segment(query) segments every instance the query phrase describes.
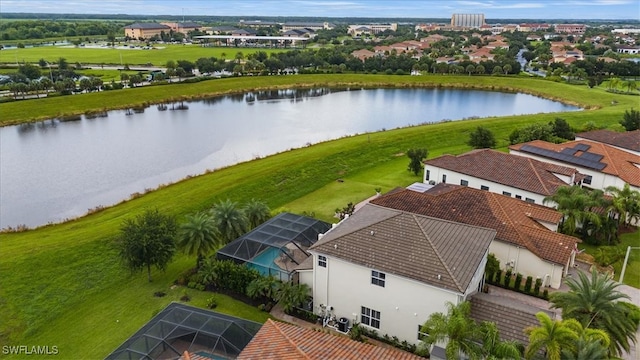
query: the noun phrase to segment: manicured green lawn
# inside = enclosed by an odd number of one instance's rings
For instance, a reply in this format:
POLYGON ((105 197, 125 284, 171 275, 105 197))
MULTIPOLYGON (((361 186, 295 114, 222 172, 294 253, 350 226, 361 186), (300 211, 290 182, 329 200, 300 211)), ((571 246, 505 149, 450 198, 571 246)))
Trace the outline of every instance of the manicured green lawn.
POLYGON ((0 63, 7 63, 12 64, 25 62, 36 63, 42 58, 50 62, 55 62, 61 57, 66 59, 69 64, 74 64, 78 62, 82 64, 108 64, 121 66, 125 64, 134 65, 142 65, 150 63, 155 66, 164 66, 168 60, 188 60, 193 62, 202 57, 208 58, 212 57, 230 59, 234 59, 237 52, 241 51, 245 57, 258 51, 264 51, 268 54, 285 51, 277 49, 239 48, 231 47, 203 47, 197 44, 189 45, 162 44, 151 50, 145 50, 138 48, 133 49, 129 48, 125 49, 112 48, 108 47, 98 48, 66 46, 49 46, 43 47, 3 49, 0 53, 0 63))
MULTIPOLYGON (((375 188, 381 187, 384 193, 398 186, 404 186, 421 179, 407 171, 408 158, 403 154, 408 148, 427 147, 430 158, 445 153, 459 154, 470 149, 466 142, 471 131, 480 124, 494 132, 502 149, 507 146, 509 133, 516 127, 536 122, 549 122, 559 115, 578 128, 590 121, 605 127, 617 127, 623 112, 635 104, 636 97, 609 94, 600 89, 589 89, 540 81, 481 77, 465 85, 466 77, 419 77, 346 75, 340 76, 297 76, 241 78, 122 91, 0 104, 1 123, 17 122, 49 114, 58 106, 85 111, 97 106, 101 109, 138 97, 145 99, 160 99, 167 92, 189 96, 204 92, 221 93, 274 86, 351 84, 355 86, 423 86, 490 87, 515 90, 517 85, 527 92, 543 94, 600 109, 577 112, 481 119, 411 127, 349 137, 275 155, 230 167, 180 182, 77 220, 19 233, 0 234, 0 344, 58 345, 63 357, 103 358, 169 302, 182 294, 169 288, 179 273, 194 265, 195 259, 181 256, 163 273, 154 272, 155 280, 149 285, 144 274, 131 275, 118 261, 113 243, 122 221, 150 208, 174 215, 181 221, 185 215, 210 207, 219 200, 228 199, 241 203, 253 198, 263 200, 273 209, 312 213, 319 218, 334 221, 334 210, 351 202, 356 203, 375 194, 375 188), (167 289, 168 297, 154 298, 153 292, 167 289), (619 105, 610 106, 613 98, 619 105)), ((266 314, 231 301, 227 303, 219 299, 219 311, 263 322, 266 314)), ((203 305, 209 295, 190 290, 196 305, 203 305)), ((633 279, 634 268, 627 271, 628 279, 633 279)))
MULTIPOLYGON (((623 280, 624 284, 630 285, 636 288, 640 288, 640 249, 632 249, 630 253, 629 258, 625 272, 625 276, 623 280)), ((635 247, 640 247, 640 229, 636 229, 635 232, 626 233, 620 236, 620 243, 615 246, 625 252, 626 252, 628 246, 635 247)), ((584 248, 586 253, 591 255, 595 255, 600 247, 586 244, 580 244, 579 248, 584 248)), ((618 281, 622 270, 622 261, 613 264, 614 270, 614 279, 618 281)), ((607 246, 600 246, 603 248, 607 248, 607 246)))

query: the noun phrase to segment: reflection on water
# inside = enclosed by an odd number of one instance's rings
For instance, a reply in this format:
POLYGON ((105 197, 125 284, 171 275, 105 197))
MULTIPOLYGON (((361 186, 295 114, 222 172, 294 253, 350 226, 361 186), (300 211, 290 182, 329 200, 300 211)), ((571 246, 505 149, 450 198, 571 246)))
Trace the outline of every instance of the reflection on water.
POLYGON ((192 101, 182 101, 68 118, 0 128, 0 228, 25 224, 31 227, 82 215, 89 209, 118 202, 130 196, 192 175, 315 143, 350 135, 452 119, 546 112, 572 111, 580 109, 528 95, 491 92, 438 89, 338 89, 316 88, 255 91, 192 101))

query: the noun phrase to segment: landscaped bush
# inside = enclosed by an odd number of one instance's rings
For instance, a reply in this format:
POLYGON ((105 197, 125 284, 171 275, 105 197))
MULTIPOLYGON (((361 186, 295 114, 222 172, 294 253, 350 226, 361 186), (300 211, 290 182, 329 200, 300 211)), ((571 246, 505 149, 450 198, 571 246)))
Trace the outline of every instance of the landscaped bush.
POLYGON ((501 282, 502 274, 502 270, 498 270, 496 273, 494 281, 494 285, 495 284, 499 286, 500 286, 501 282))
POLYGON ((203 261, 197 273, 196 277, 191 280, 198 282, 207 289, 212 290, 226 290, 238 294, 245 295, 247 287, 252 281, 259 278, 260 274, 257 270, 249 268, 242 264, 237 264, 231 261, 223 261, 210 258, 203 261))
POLYGON ((523 275, 517 272, 514 285, 514 289, 516 289, 516 291, 521 291, 521 288, 523 275))
POLYGON ((525 293, 530 294, 531 292, 531 288, 533 284, 533 280, 532 276, 528 276, 525 283, 524 290, 525 293))
POLYGON ((533 293, 535 296, 539 296, 540 292, 540 289, 542 285, 542 280, 539 278, 537 278, 535 282, 534 291, 533 293))
POLYGON ((508 289, 509 287, 510 289, 510 285, 512 274, 512 270, 510 269, 508 270, 507 270, 505 275, 504 282, 504 287, 508 289))

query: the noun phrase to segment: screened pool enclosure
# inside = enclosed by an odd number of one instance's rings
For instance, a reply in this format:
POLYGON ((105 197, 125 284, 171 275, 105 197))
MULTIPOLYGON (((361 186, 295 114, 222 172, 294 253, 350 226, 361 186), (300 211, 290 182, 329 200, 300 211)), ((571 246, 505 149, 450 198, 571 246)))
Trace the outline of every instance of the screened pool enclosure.
POLYGON ((237 263, 244 263, 248 266, 257 270, 264 276, 273 276, 282 281, 289 281, 293 270, 309 256, 308 248, 316 242, 319 234, 324 233, 331 228, 331 224, 313 218, 287 213, 281 213, 244 235, 236 239, 217 252, 216 258, 220 260, 231 260, 237 263))
POLYGON ((235 359, 261 328, 262 324, 174 302, 170 304, 113 352, 105 358, 108 360, 123 359, 129 360, 134 359, 148 360, 159 359, 179 359, 185 351, 211 359, 235 359))

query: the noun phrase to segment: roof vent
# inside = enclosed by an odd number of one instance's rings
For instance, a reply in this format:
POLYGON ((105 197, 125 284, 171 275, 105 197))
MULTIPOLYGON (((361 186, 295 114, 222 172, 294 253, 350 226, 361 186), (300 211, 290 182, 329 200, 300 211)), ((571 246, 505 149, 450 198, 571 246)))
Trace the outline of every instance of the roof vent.
POLYGON ((372 229, 370 232, 371 236, 375 235, 375 233, 372 229))
POLYGON ((438 281, 439 280, 441 280, 441 276, 439 273, 437 276, 438 281))
POLYGON ((334 249, 337 249, 338 245, 336 244, 334 244, 334 249))

